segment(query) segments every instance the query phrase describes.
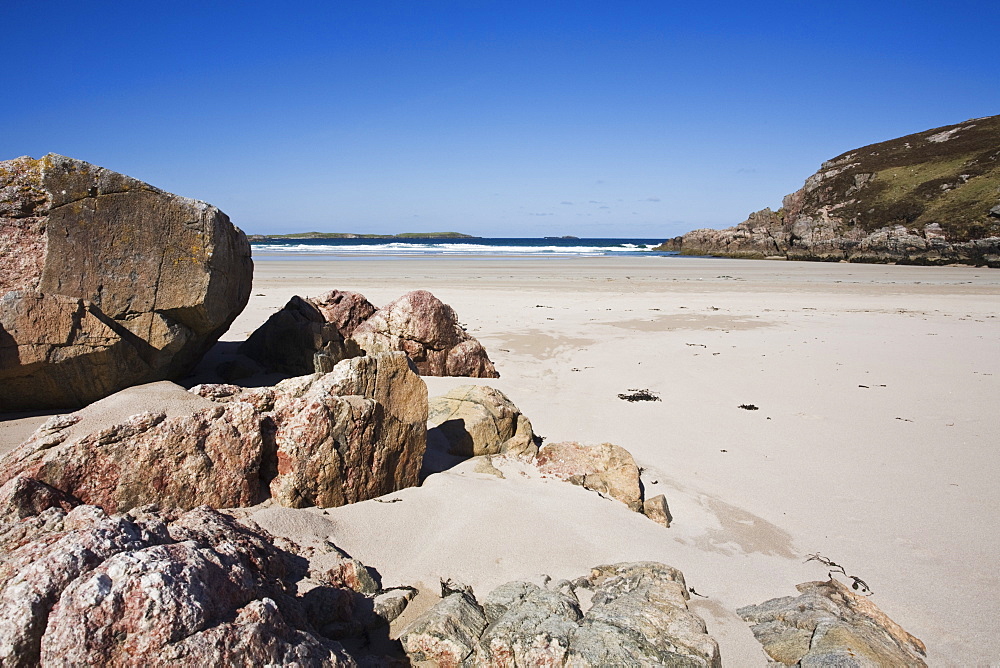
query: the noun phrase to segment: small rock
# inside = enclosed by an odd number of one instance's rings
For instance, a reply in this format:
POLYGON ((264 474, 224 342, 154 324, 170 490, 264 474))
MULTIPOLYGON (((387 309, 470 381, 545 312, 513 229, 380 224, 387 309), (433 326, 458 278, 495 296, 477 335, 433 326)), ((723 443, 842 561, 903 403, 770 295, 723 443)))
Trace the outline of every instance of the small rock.
POLYGON ((390 590, 375 597, 374 602, 374 614, 385 623, 390 623, 402 614, 417 592, 413 589, 407 588, 390 590))
POLYGON ((440 666, 460 666, 474 651, 487 624, 484 612, 472 596, 462 593, 454 593, 444 598, 407 627, 400 636, 400 640, 411 661, 431 661, 440 666))
POLYGON ((574 442, 545 444, 539 451, 537 458, 538 469, 543 473, 552 475, 621 501, 636 512, 642 512, 641 488, 639 482, 639 471, 631 454, 625 449, 611 443, 589 446, 574 442))
POLYGON ((665 496, 661 494, 648 499, 643 502, 643 513, 651 519, 666 528, 669 528, 673 518, 670 512, 665 496))

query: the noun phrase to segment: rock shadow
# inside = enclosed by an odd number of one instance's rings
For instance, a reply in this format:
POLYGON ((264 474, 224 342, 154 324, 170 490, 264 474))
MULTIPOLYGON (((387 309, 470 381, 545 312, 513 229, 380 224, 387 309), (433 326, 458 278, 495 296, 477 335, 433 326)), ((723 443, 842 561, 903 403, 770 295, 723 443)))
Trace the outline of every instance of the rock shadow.
POLYGON ((465 428, 464 419, 453 419, 445 422, 437 427, 429 428, 427 432, 427 444, 420 475, 421 484, 430 475, 451 469, 470 458, 469 456, 453 454, 450 439, 457 438, 461 440, 468 439, 470 445, 473 439, 465 428))

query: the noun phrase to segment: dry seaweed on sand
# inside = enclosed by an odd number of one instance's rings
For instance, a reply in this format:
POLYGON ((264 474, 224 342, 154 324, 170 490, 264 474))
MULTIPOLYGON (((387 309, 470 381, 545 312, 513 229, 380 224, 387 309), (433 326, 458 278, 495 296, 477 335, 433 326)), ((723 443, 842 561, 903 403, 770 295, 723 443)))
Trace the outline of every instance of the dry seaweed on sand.
POLYGON ((619 393, 617 397, 628 402, 649 401, 661 401, 661 400, 657 392, 654 392, 647 389, 630 389, 625 393, 619 393))

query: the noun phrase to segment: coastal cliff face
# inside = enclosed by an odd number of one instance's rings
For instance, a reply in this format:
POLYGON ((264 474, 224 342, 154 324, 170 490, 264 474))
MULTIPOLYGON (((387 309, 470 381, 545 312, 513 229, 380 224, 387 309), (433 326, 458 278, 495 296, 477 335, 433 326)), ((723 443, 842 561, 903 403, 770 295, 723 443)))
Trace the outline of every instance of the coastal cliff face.
POLYGON ((962 263, 1000 267, 1000 115, 934 129, 856 149, 824 163, 799 190, 785 197, 779 210, 762 209, 735 227, 722 230, 698 229, 664 243, 659 250, 677 250, 684 254, 753 258, 780 257, 788 259, 913 264, 939 264, 962 263))

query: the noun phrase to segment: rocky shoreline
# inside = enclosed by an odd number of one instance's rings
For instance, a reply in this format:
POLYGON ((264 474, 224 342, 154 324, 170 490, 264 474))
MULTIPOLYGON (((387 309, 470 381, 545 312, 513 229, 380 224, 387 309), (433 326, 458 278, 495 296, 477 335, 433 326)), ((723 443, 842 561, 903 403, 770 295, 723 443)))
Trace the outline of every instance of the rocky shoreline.
POLYGON ((964 264, 1000 268, 1000 115, 943 127, 856 149, 824 163, 800 190, 785 197, 778 212, 767 208, 751 214, 747 220, 728 230, 698 229, 667 241, 655 250, 677 251, 683 254, 755 259, 775 259, 930 265, 964 264))

